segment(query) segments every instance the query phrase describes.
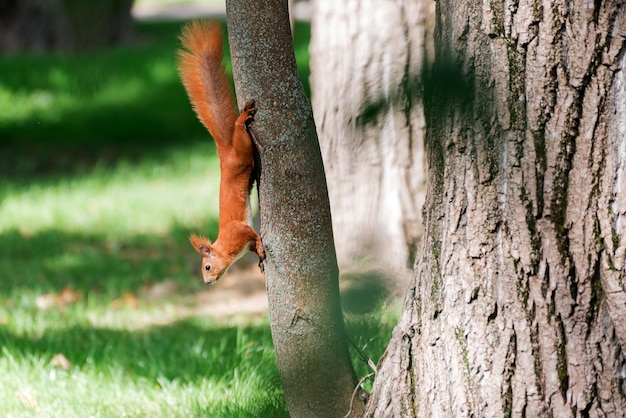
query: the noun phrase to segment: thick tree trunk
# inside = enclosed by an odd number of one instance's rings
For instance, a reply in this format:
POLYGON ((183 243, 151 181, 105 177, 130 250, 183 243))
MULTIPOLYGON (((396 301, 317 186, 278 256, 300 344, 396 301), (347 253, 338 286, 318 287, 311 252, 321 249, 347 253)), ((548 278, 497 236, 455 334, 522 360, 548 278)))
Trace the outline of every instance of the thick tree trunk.
POLYGON ((437 11, 435 80, 438 74, 458 75, 463 81, 447 79, 446 84, 466 84, 468 90, 456 95, 434 82, 426 103, 427 143, 429 169, 424 232, 416 268, 416 278, 406 299, 404 311, 380 367, 366 416, 517 416, 622 416, 626 410, 625 358, 626 328, 625 232, 626 198, 626 15, 623 2, 556 1, 552 2, 478 1, 460 2, 440 0, 437 11))
POLYGON ((58 50, 70 52, 101 48, 128 41, 133 37, 133 23, 131 12, 133 0, 0 0, 0 50, 9 52, 58 50))
POLYGON ((425 1, 329 0, 314 0, 311 46, 311 78, 314 114, 317 122, 328 181, 338 259, 342 271, 378 268, 408 275, 413 264, 416 246, 421 232, 421 208, 425 189, 423 143, 425 128, 421 94, 424 63, 432 57, 432 30, 428 30, 434 11, 434 3, 425 1))
MULTIPOLYGON (((339 295, 338 271, 334 247, 326 182, 310 104, 305 94, 297 72, 286 1, 249 2, 229 0, 226 4, 233 70, 239 104, 252 98, 256 99, 258 111, 255 125, 263 145, 260 153, 261 171, 259 186, 260 230, 267 257, 265 264, 271 327, 278 367, 289 411, 292 417, 324 416, 331 417, 343 416, 349 409, 350 399, 356 384, 356 378, 348 352, 339 295)), ((361 403, 355 410, 362 411, 361 403)))

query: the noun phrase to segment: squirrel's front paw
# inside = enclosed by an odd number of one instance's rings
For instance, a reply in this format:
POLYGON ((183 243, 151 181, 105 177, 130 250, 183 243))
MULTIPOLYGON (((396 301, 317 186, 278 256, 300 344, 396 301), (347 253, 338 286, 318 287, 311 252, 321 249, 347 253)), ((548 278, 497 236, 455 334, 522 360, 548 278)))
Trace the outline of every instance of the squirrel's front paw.
POLYGON ((243 126, 247 129, 254 120, 254 116, 256 112, 255 101, 253 98, 252 100, 248 101, 241 112, 238 118, 236 119, 235 124, 237 126, 243 126))
POLYGON ((253 119, 256 112, 255 100, 251 98, 245 105, 242 113, 246 113, 246 120, 248 120, 253 119))

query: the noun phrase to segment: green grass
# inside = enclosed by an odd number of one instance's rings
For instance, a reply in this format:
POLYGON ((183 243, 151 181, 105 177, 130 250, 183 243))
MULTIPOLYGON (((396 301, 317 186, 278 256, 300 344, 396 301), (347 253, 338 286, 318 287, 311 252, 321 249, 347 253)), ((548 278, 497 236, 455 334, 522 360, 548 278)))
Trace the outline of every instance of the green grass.
POLYGON ((274 362, 270 336, 265 323, 249 325, 224 325, 207 318, 194 318, 141 330, 129 330, 124 327, 98 327, 87 321, 89 307, 77 307, 70 313, 47 311, 15 323, 11 321, 1 333, 4 341, 0 366, 3 371, 3 385, 0 397, 2 415, 25 416, 32 415, 68 417, 91 416, 257 416, 267 413, 271 416, 284 415, 284 405, 274 362), (68 370, 51 365, 50 360, 58 353, 63 353, 72 362, 68 370), (24 395, 31 395, 37 404, 25 402, 24 395))
MULTIPOLYGON (((193 115, 176 73, 174 59, 180 23, 140 23, 141 44, 73 57, 55 54, 0 56, 0 298, 0 416, 22 417, 215 416, 287 416, 276 367, 267 315, 214 316, 198 295, 214 290, 199 283, 198 256, 186 242, 191 231, 216 235, 218 164, 213 143, 193 115), (151 288, 167 283, 174 287, 163 296, 150 295, 151 288), (60 353, 69 361, 69 367, 60 366, 54 359, 60 353)), ((370 313, 349 316, 350 336, 375 360, 382 354, 397 316, 397 307, 380 306, 370 313)), ((298 24, 296 48, 304 84, 308 90, 308 25, 298 24)), ((360 376, 370 373, 366 365, 354 360, 360 376)))
MULTIPOLYGON (((76 172, 97 164, 110 165, 121 156, 136 157, 154 153, 159 154, 168 148, 206 140, 206 133, 193 114, 175 68, 181 22, 157 22, 139 24, 139 44, 79 55, 37 54, 0 56, 0 143, 3 151, 0 155, 0 175, 12 176, 29 173, 44 174, 63 172, 76 172)), ((296 28, 296 52, 305 89, 309 92, 308 48, 309 24, 299 22, 296 28)))

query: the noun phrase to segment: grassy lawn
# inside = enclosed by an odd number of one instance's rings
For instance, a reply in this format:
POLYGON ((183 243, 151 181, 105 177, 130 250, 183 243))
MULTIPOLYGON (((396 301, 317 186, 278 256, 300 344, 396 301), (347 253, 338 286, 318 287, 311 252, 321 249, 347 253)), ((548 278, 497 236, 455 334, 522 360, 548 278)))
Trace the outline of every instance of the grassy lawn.
MULTIPOLYGON (((194 117, 174 67, 180 23, 141 23, 139 44, 80 56, 44 55, 0 56, 0 286, 0 416, 21 417, 216 416, 287 416, 276 367, 266 309, 246 309, 252 292, 263 292, 263 280, 254 269, 241 268, 213 287, 201 285, 198 256, 186 241, 191 231, 216 236, 218 164, 213 143, 194 117), (235 302, 234 308, 220 309, 227 299, 235 302)), ((379 306, 374 312, 349 315, 351 337, 375 360, 382 354, 397 316, 397 307, 379 306)), ((299 23, 295 45, 303 79, 308 90, 308 25, 299 23)), ((369 372, 353 352, 360 376, 369 372)))

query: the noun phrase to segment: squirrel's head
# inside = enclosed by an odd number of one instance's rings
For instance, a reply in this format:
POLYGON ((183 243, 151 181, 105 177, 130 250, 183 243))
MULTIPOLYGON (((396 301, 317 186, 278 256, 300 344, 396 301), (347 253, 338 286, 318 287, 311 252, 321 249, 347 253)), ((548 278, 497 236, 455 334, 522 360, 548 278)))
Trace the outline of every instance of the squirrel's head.
POLYGON ((195 235, 191 235, 189 239, 193 247, 203 256, 201 270, 204 282, 207 283, 213 283, 220 279, 226 272, 230 264, 215 249, 209 239, 195 235))

